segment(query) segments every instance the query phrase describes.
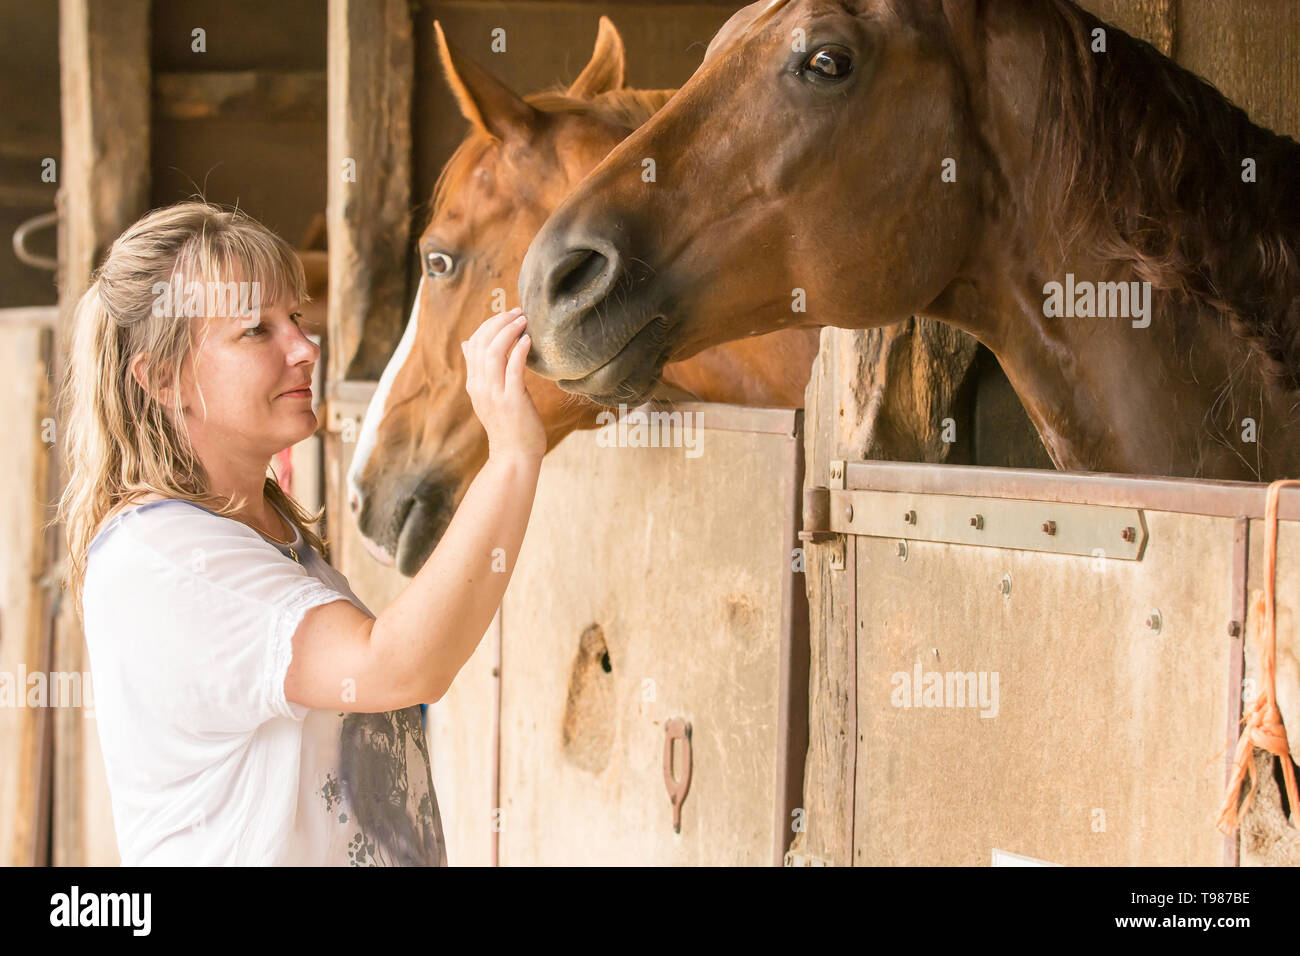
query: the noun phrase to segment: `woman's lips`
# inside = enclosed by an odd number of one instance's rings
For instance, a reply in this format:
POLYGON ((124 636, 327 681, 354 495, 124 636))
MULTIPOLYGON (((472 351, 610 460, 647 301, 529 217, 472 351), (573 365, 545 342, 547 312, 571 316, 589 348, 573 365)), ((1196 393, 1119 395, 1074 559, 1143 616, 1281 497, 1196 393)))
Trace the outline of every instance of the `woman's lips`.
POLYGON ((311 398, 312 393, 310 388, 306 388, 283 393, 280 397, 300 397, 311 398))

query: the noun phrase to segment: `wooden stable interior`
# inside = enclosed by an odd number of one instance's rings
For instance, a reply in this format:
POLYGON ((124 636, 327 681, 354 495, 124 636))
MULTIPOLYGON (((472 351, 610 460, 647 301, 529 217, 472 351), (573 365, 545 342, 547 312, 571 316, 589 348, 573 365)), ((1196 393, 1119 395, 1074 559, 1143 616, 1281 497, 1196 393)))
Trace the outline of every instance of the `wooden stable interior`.
MULTIPOLYGON (((330 556, 373 609, 403 583, 365 556, 348 521, 343 482, 353 427, 402 329, 416 285, 414 243, 437 172, 467 128, 441 77, 431 37, 435 17, 455 45, 523 93, 572 79, 589 56, 599 14, 610 15, 628 46, 628 86, 677 87, 692 73, 713 33, 741 3, 293 0, 283 3, 116 0, 59 0, 57 26, 62 135, 28 133, 25 145, 0 136, 5 205, 37 211, 58 189, 58 307, 33 294, 0 310, 6 417, 15 427, 0 550, 4 584, 0 671, 88 671, 77 615, 54 586, 65 551, 57 528, 43 529, 63 481, 48 424, 71 308, 114 236, 146 211, 202 189, 210 199, 243 207, 294 242, 310 234, 313 214, 325 210, 329 266, 319 436, 295 450, 294 490, 307 506, 323 506, 330 556), (34 186, 33 167, 47 154, 60 158, 58 184, 34 186), (489 45, 493 27, 507 28, 510 56, 492 54, 489 45), (192 29, 205 27, 209 60, 192 57, 192 29), (343 181, 343 160, 356 162, 356 182, 343 181)), ((119 861, 94 725, 79 708, 0 708, 0 761, 13 771, 0 778, 0 859, 12 864, 111 865, 119 861)), ((1228 5, 1209 0, 1091 0, 1083 5, 1206 77, 1261 124, 1294 137, 1300 130, 1299 8, 1287 0, 1228 5)), ((797 839, 795 861, 855 863, 853 794, 846 742, 812 734, 808 747, 808 787, 799 806, 835 827, 812 828, 797 839)), ((849 389, 829 385, 920 334, 914 324, 891 333, 826 331, 811 396, 857 423, 868 411, 849 389)), ((1038 446, 979 446, 979 434, 995 435, 1024 417, 996 369, 984 367, 973 442, 956 460, 1042 466, 1038 446)), ((819 710, 843 692, 842 674, 817 673, 817 663, 848 660, 848 650, 813 610, 808 706, 830 732, 849 726, 849 716, 819 710)), ((526 847, 487 829, 492 802, 457 812, 479 814, 452 863, 548 861, 555 847, 526 847)), ((810 417, 807 485, 824 484, 828 460, 880 457, 865 428, 812 426, 810 417)), ((459 794, 521 778, 526 764, 505 760, 493 774, 488 749, 454 786, 459 794)), ((465 687, 489 688, 499 677, 481 655, 470 663, 465 687)), ((513 713, 495 698, 460 704, 468 720, 513 713)), ((589 436, 579 436, 550 470, 584 460, 589 436)), ((828 557, 811 548, 808 577, 829 581, 828 557)), ((454 699, 431 722, 431 740, 448 730, 454 699)), ((501 645, 485 639, 479 655, 496 654, 501 645)), ((568 648, 556 659, 568 668, 575 652, 568 648)), ((972 348, 969 361, 988 363, 972 348)))

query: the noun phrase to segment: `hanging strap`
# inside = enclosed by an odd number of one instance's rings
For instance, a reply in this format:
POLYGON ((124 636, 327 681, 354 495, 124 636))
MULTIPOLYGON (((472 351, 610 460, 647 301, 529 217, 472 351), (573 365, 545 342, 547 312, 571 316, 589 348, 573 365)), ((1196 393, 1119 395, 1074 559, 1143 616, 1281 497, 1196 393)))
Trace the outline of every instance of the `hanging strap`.
POLYGON ((1218 828, 1226 834, 1234 831, 1250 805, 1257 785, 1257 773, 1253 759, 1255 747, 1281 758, 1293 827, 1300 804, 1295 773, 1286 732, 1276 701, 1275 672, 1276 637, 1275 624, 1275 583, 1279 498, 1282 487, 1300 485, 1300 480, 1286 479, 1272 482, 1267 489, 1264 557, 1265 563, 1263 592, 1256 590, 1253 595, 1258 625, 1255 635, 1260 661, 1260 691, 1242 719, 1244 724, 1232 765, 1232 775, 1227 788, 1218 822, 1218 828), (1248 772, 1251 780, 1250 790, 1238 808, 1241 786, 1248 772))

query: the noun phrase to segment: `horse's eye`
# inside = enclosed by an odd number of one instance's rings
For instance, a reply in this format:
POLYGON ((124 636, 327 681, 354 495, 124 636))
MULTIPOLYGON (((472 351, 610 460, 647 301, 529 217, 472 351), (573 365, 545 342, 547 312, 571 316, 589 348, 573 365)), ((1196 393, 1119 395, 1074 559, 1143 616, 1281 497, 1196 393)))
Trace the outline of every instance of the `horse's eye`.
POLYGON ((852 59, 846 51, 838 47, 822 47, 814 52, 809 58, 806 64, 806 69, 820 76, 830 79, 841 79, 850 73, 852 66, 852 59))
POLYGON ((425 253, 424 259, 426 275, 431 278, 436 278, 448 275, 454 269, 454 259, 445 253, 431 250, 425 253))

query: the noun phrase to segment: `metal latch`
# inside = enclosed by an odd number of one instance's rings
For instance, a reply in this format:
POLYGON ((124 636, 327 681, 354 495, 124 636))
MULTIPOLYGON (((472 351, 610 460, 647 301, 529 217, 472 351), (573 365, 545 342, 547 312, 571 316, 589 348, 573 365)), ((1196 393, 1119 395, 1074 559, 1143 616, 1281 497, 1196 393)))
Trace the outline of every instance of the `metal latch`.
POLYGON ((1141 509, 1075 503, 844 488, 844 463, 837 460, 831 464, 831 488, 815 487, 805 489, 801 541, 829 542, 846 535, 882 537, 903 541, 924 541, 1058 553, 1102 559, 1138 561, 1142 558, 1149 534, 1141 509))

